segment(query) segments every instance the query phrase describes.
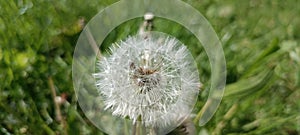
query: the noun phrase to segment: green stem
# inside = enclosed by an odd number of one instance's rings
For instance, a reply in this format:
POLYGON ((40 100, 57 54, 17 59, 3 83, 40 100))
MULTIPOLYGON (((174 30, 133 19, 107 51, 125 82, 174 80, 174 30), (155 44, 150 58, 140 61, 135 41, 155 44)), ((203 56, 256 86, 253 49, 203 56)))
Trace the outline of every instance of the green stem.
POLYGON ((132 129, 132 135, 136 135, 137 123, 137 122, 133 124, 132 129))
POLYGON ((157 135, 155 129, 154 128, 150 128, 150 130, 149 135, 157 135))

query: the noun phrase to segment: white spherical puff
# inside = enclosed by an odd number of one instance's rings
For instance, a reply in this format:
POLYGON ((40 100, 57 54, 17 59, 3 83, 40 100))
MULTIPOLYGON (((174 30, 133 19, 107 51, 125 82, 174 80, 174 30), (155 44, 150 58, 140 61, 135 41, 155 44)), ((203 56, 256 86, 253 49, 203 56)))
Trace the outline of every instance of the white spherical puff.
POLYGON ((146 39, 139 36, 134 36, 113 45, 110 49, 111 55, 100 60, 97 66, 99 72, 94 74, 96 81, 96 85, 100 95, 104 97, 105 109, 111 111, 113 115, 124 117, 129 117, 134 123, 139 120, 147 127, 158 127, 160 128, 169 126, 171 124, 178 124, 179 118, 186 117, 193 106, 199 90, 200 84, 198 73, 198 71, 191 55, 185 46, 183 45, 174 38, 167 37, 165 38, 152 38, 150 37, 146 39))

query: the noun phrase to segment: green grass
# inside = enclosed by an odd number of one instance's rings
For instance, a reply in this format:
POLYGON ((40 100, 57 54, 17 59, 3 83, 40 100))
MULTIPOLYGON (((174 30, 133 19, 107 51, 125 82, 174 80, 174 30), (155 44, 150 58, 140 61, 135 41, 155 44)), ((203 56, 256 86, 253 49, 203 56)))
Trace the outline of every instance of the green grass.
MULTIPOLYGON (((300 35, 300 20, 299 16, 300 10, 300 1, 292 0, 283 1, 275 0, 269 0, 261 1, 257 0, 245 1, 230 0, 226 1, 216 0, 212 1, 206 0, 183 0, 197 9, 204 15, 214 28, 222 43, 225 54, 227 67, 227 81, 226 90, 221 104, 213 118, 203 127, 195 126, 201 135, 210 134, 243 134, 247 135, 274 134, 293 135, 300 134, 300 35)), ((0 115, 0 134, 103 134, 84 115, 77 104, 72 84, 72 57, 77 39, 83 27, 82 20, 86 23, 103 8, 115 2, 107 0, 91 0, 87 1, 79 0, 74 1, 68 0, 53 1, 41 0, 0 0, 0 115), (53 90, 57 96, 66 97, 66 102, 56 107, 53 101, 53 90), (61 119, 56 115, 59 107, 61 119)), ((155 30, 164 32, 174 36, 190 48, 193 55, 198 61, 199 72, 204 86, 193 113, 197 115, 207 99, 211 73, 208 59, 203 48, 196 48, 194 44, 199 44, 196 38, 187 30, 177 23, 160 18, 154 20, 155 30)), ((111 32, 105 40, 101 48, 103 52, 110 44, 135 33, 143 19, 139 18, 124 23, 111 32)))

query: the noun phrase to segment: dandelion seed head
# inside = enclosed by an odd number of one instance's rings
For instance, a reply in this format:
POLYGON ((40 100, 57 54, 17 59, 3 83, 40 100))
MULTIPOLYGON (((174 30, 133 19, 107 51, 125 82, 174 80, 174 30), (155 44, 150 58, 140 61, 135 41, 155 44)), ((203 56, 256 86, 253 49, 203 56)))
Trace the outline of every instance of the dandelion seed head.
POLYGON ((174 38, 167 37, 158 39, 156 38, 149 38, 145 39, 138 36, 134 36, 113 45, 110 49, 110 55, 100 60, 99 61, 97 67, 99 71, 94 74, 96 81, 96 85, 100 95, 104 97, 105 109, 111 111, 113 115, 124 117, 128 117, 135 122, 141 118, 142 123, 147 127, 157 127, 166 126, 173 123, 174 119, 172 117, 185 114, 188 109, 189 105, 194 104, 191 96, 197 95, 200 83, 196 66, 187 48, 174 38), (180 114, 178 110, 183 110, 180 114))

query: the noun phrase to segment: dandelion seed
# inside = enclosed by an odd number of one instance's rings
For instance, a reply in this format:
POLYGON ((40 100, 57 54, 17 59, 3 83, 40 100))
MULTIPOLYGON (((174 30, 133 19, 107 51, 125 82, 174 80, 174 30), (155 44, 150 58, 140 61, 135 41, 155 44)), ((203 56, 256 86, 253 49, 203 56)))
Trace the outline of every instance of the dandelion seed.
POLYGON ((97 81, 96 85, 101 96, 104 96, 105 109, 111 111, 113 115, 124 117, 129 117, 134 123, 140 118, 143 124, 147 127, 164 127, 174 122, 174 117, 184 114, 190 104, 194 104, 190 98, 198 93, 200 83, 197 70, 191 55, 185 46, 180 43, 174 38, 167 37, 159 40, 154 38, 149 38, 145 39, 138 36, 130 37, 118 44, 114 44, 110 49, 111 55, 99 61, 98 68, 99 72, 94 74, 97 81), (181 109, 181 113, 177 111, 181 109))

